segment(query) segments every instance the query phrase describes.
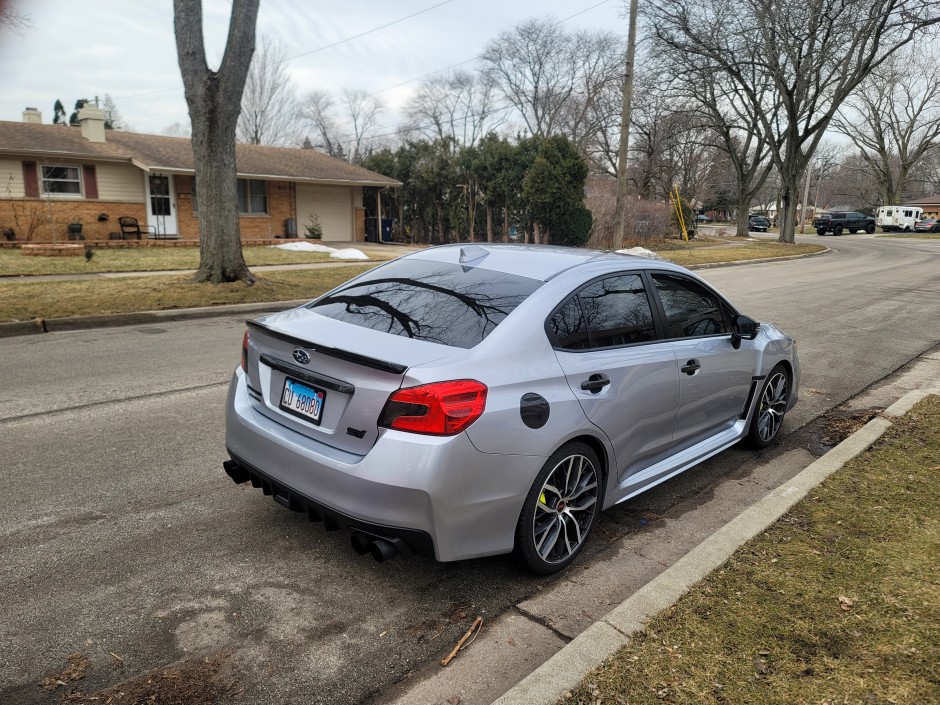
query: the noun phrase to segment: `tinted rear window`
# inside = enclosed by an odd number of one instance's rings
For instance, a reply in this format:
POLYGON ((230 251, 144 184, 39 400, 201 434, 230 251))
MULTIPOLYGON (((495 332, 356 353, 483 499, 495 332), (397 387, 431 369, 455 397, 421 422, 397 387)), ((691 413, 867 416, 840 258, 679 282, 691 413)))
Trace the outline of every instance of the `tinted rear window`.
POLYGON ((454 347, 470 348, 482 341, 507 316, 532 293, 541 286, 542 282, 525 277, 453 264, 406 259, 391 263, 369 273, 310 305, 318 314, 374 330, 454 347))

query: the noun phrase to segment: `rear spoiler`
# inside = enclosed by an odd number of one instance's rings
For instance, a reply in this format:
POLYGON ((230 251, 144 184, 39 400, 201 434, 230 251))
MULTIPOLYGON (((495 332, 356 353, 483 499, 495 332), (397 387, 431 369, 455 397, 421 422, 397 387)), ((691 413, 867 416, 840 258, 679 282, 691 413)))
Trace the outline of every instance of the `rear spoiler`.
POLYGON ((311 341, 304 340, 272 329, 256 321, 249 320, 245 322, 249 328, 257 330, 266 335, 299 347, 325 355, 351 362, 382 371, 401 374, 407 370, 408 366, 355 353, 311 341))

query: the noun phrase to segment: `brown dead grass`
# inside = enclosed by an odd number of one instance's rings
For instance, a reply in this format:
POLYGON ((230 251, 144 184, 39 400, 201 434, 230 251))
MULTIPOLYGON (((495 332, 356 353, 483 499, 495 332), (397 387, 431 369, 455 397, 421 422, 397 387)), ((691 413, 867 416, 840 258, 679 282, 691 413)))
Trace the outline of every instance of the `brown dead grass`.
MULTIPOLYGON (((83 274, 109 272, 136 272, 186 270, 195 270, 199 264, 200 251, 198 247, 143 247, 139 248, 92 248, 93 256, 87 263, 83 257, 55 257, 23 255, 19 249, 0 249, 0 276, 24 276, 58 274, 83 274)), ((334 262, 327 253, 297 252, 270 247, 257 246, 243 248, 243 255, 249 267, 266 265, 299 264, 322 262, 334 262)), ((387 252, 380 252, 370 249, 368 253, 371 261, 381 261, 398 256, 402 252, 391 249, 387 252)))
MULTIPOLYGON (((124 313, 243 303, 273 302, 313 298, 374 265, 355 265, 303 270, 265 272, 261 281, 250 287, 243 284, 210 285, 193 283, 186 275, 136 277, 65 281, 25 281, 12 278, 0 278, 0 321, 10 321, 98 314, 124 313)), ((791 245, 759 240, 741 243, 732 239, 692 240, 691 252, 686 243, 673 240, 648 241, 642 246, 658 251, 665 258, 683 265, 719 263, 808 253, 825 249, 817 245, 791 245)), ((291 258, 294 253, 268 248, 246 248, 246 258, 255 265, 254 256, 291 258)), ((119 250, 114 252, 144 256, 153 251, 170 258, 176 250, 170 248, 152 248, 145 250, 119 250)), ((167 259, 148 261, 154 271, 171 265, 167 259)), ((27 260, 41 260, 53 263, 61 258, 24 257, 17 252, 14 256, 27 260)), ((9 251, 0 251, 0 268, 11 255, 9 251)), ((198 258, 198 252, 186 249, 187 253, 198 258)), ((388 257, 397 256, 401 252, 389 252, 388 257)), ((84 260, 70 265, 85 266, 84 260)))
POLYGON ((940 534, 940 396, 924 400, 887 432, 880 442, 835 473, 769 529, 739 549, 727 563, 691 589, 674 606, 656 617, 605 665, 589 674, 563 701, 566 705, 608 703, 671 705, 777 704, 806 703, 833 705, 925 704, 940 702, 940 574, 937 570, 940 534))
POLYGON ((85 677, 87 670, 91 663, 89 659, 80 653, 72 653, 67 658, 67 666, 61 673, 50 675, 44 678, 41 684, 43 689, 49 691, 53 691, 72 682, 80 680, 85 677))
POLYGON ((63 705, 215 705, 220 702, 228 702, 238 691, 238 683, 228 675, 228 657, 221 653, 179 663, 169 667, 149 672, 130 680, 92 694, 86 694, 77 688, 62 698, 63 705))
POLYGON ((25 320, 87 315, 175 309, 228 304, 284 301, 311 299, 375 265, 358 265, 304 270, 268 272, 258 283, 250 286, 240 283, 216 285, 194 283, 188 276, 155 276, 94 280, 21 282, 0 280, 0 321, 25 320))

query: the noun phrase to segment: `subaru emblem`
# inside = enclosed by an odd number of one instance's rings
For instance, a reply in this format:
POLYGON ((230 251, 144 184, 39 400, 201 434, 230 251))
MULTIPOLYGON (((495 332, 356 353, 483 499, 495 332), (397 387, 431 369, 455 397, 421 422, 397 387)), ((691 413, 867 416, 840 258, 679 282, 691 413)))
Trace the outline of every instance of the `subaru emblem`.
POLYGON ((300 348, 293 349, 293 357, 298 363, 302 364, 306 364, 310 362, 310 357, 308 353, 304 350, 300 348))

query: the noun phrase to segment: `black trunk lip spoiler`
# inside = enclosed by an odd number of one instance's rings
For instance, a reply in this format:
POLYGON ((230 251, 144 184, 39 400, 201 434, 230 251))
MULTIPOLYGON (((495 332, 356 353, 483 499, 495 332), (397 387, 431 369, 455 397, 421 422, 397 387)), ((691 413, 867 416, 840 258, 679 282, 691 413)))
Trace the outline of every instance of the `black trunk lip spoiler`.
POLYGON ((402 374, 408 369, 407 365, 388 361, 347 351, 312 341, 305 340, 273 329, 257 321, 247 319, 246 323, 249 328, 258 330, 264 334, 299 347, 322 354, 362 365, 371 368, 396 374, 402 374))

